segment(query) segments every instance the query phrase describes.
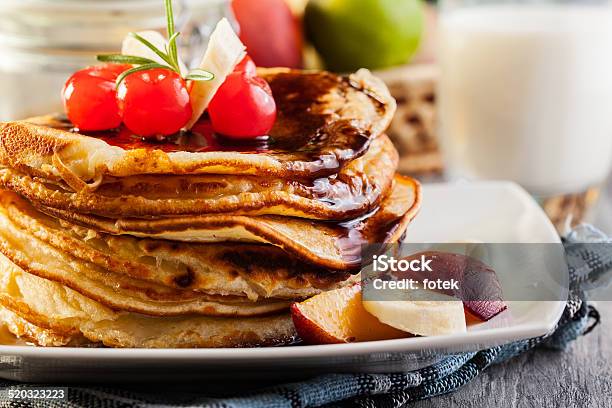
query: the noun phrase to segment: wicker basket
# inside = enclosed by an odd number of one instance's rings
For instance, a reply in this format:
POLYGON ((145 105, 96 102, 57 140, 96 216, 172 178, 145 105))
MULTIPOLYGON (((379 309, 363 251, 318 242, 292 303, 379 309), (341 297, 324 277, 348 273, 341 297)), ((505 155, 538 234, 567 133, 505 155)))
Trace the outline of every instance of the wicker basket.
POLYGON ((403 173, 417 175, 442 173, 442 165, 436 135, 435 92, 437 73, 436 65, 414 65, 376 72, 376 75, 383 79, 387 84, 398 105, 397 112, 388 131, 389 136, 394 142, 401 156, 399 171, 403 173))

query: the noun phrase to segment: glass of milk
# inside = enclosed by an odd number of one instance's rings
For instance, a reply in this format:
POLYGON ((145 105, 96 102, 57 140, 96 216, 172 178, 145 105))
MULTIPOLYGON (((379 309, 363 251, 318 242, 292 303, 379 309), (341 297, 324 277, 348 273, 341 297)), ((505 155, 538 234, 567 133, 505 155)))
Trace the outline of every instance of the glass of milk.
POLYGON ((610 170, 612 159, 612 1, 604 1, 470 0, 443 0, 440 22, 440 74, 438 103, 441 145, 450 178, 487 179, 504 179, 516 181, 535 195, 543 197, 583 191, 604 181, 610 170))

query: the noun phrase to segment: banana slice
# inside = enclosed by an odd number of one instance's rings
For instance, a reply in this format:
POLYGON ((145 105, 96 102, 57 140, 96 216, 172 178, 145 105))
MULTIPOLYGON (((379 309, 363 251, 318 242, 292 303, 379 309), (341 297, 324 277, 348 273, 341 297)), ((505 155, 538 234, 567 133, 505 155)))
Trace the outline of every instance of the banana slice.
MULTIPOLYGON (((167 65, 167 63, 159 56, 154 52, 131 35, 127 35, 122 42, 122 54, 147 58, 163 65, 167 65)), ((165 50, 168 44, 167 40, 163 35, 156 31, 147 30, 138 32, 136 33, 161 50, 165 50)), ((182 76, 187 74, 187 67, 183 62, 179 60, 179 64, 182 76)))
POLYGON ((403 300, 363 301, 364 308, 371 314, 378 318, 381 322, 400 330, 414 334, 424 336, 446 335, 466 332, 466 323, 463 303, 458 299, 436 292, 420 289, 401 291, 401 297, 395 297, 403 300))
POLYGON ((194 81, 192 89, 190 94, 193 113, 191 120, 186 124, 186 129, 190 129, 194 125, 205 110, 215 94, 230 73, 232 73, 237 64, 243 59, 246 54, 246 48, 233 30, 229 22, 224 18, 219 22, 211 35, 207 49, 199 68, 212 73, 216 76, 211 81, 194 81))

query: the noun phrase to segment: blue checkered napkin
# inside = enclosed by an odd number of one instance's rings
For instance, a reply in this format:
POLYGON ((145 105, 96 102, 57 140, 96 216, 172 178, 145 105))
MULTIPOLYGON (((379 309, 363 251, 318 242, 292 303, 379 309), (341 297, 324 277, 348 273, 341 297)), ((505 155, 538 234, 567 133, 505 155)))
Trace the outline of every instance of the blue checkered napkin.
MULTIPOLYGON (((182 407, 230 408, 293 408, 326 406, 333 407, 397 407, 411 401, 419 400, 454 391, 470 381, 490 366, 507 360, 536 347, 542 347, 564 350, 570 342, 593 329, 600 319, 597 311, 587 304, 582 286, 594 284, 612 268, 612 253, 605 250, 606 246, 588 245, 583 243, 612 243, 604 234, 589 226, 580 226, 569 234, 564 241, 568 258, 571 284, 571 292, 563 315, 554 331, 547 336, 520 341, 475 352, 447 356, 437 363, 419 370, 397 374, 336 374, 319 376, 307 381, 280 385, 255 392, 229 398, 213 398, 203 395, 179 393, 166 393, 162 396, 138 393, 125 389, 111 389, 100 387, 78 387, 68 388, 68 401, 55 401, 44 405, 48 407, 80 407, 133 408, 182 407)), ((28 407, 28 403, 4 400, 0 396, 0 406, 28 407)), ((0 388, 24 389, 29 385, 10 382, 0 382, 0 388)))

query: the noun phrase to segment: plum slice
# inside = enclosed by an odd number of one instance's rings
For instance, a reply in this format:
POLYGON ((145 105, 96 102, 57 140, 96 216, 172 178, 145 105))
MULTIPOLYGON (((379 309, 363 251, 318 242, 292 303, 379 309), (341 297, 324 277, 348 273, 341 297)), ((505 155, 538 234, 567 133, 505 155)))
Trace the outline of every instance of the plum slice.
POLYGON ((494 270, 482 261, 466 255, 448 252, 436 251, 424 251, 402 258, 407 260, 420 259, 424 256, 427 260, 432 260, 429 264, 431 271, 420 272, 416 271, 394 272, 395 277, 416 279, 422 283, 423 279, 449 281, 453 279, 458 282, 458 289, 436 289, 439 291, 462 300, 466 309, 472 314, 484 321, 489 320, 508 308, 503 299, 502 287, 494 270))

